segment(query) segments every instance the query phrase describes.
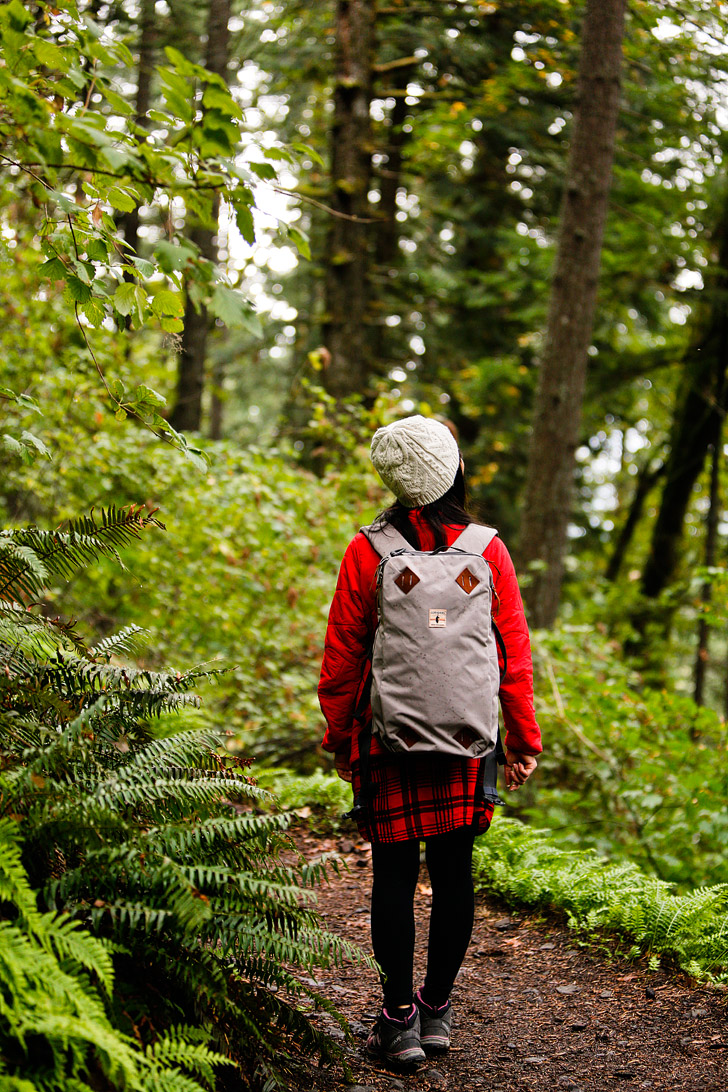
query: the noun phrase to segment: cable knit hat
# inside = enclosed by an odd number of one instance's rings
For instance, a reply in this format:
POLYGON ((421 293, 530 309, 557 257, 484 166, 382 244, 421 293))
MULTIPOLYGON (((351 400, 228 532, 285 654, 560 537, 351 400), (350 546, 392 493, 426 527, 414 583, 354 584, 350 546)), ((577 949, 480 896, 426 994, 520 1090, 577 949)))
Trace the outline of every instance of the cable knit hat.
POLYGON ((385 484, 406 507, 417 507, 434 502, 443 496, 453 484, 460 464, 460 456, 457 442, 448 428, 436 420, 416 415, 395 422, 376 431, 372 440, 370 452, 372 463, 385 484))

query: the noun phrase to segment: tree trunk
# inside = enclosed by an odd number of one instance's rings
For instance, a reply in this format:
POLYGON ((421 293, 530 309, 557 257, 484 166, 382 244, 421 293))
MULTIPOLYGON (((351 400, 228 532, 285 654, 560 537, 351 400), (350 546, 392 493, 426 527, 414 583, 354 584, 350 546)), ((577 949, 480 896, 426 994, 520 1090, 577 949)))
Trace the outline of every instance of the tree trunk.
MULTIPOLYGON (((202 420, 202 402, 207 344, 210 320, 207 310, 203 305, 197 310, 188 294, 185 307, 184 322, 179 355, 176 401, 169 421, 177 431, 200 431, 202 420)), ((231 0, 209 0, 205 68, 226 79, 229 50, 229 22, 231 10, 231 0)), ((201 257, 213 263, 217 260, 217 232, 205 226, 196 226, 190 233, 190 238, 199 249, 201 257)), ((219 211, 219 197, 213 205, 212 219, 217 222, 219 211)))
POLYGON ((625 0, 587 0, 579 67, 575 120, 562 205, 559 237, 546 333, 535 406, 520 544, 521 564, 542 563, 525 593, 533 626, 552 626, 558 609, 574 487, 574 457, 579 435, 588 351, 592 333, 604 226, 607 213, 619 103, 625 0))
POLYGON ((718 440, 726 408, 728 353, 728 314, 725 303, 728 292, 728 208, 718 231, 718 252, 715 272, 701 294, 707 316, 698 317, 696 338, 686 354, 685 367, 686 375, 672 430, 670 452, 666 464, 665 482, 648 556, 642 576, 642 593, 649 599, 656 599, 675 576, 684 521, 695 484, 703 469, 708 451, 718 440))
POLYGON ((325 387, 336 399, 363 392, 367 389, 370 368, 365 327, 368 299, 368 270, 369 262, 367 225, 351 218, 367 218, 371 163, 369 107, 371 98, 375 0, 338 0, 336 13, 337 45, 331 156, 332 190, 330 204, 336 215, 332 217, 328 238, 325 283, 326 318, 322 330, 323 342, 332 357, 322 376, 325 387))
POLYGON ((650 492, 664 472, 664 463, 660 463, 653 469, 648 462, 642 468, 638 474, 635 489, 626 519, 619 534, 605 572, 605 578, 612 583, 617 579, 625 556, 640 520, 646 499, 650 492))
MULTIPOLYGON (((720 468, 722 453, 722 419, 718 428, 718 435, 713 447, 711 468, 709 506, 706 522, 706 530, 704 564, 708 570, 715 565, 720 509, 719 497, 720 489, 720 468)), ((694 700, 697 705, 704 705, 705 680, 709 659, 709 627, 705 613, 701 613, 698 626, 698 644, 694 672, 694 700)), ((703 606, 707 608, 712 598, 712 583, 710 575, 707 575, 701 590, 701 601, 703 606)))

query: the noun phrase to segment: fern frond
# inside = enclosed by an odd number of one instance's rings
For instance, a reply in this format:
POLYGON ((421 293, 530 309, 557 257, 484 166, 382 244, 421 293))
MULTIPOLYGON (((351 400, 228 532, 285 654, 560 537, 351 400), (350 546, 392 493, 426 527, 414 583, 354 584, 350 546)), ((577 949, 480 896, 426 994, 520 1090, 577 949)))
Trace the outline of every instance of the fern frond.
MULTIPOLYGON (((34 527, 5 531, 6 539, 21 548, 30 550, 36 559, 50 573, 68 577, 80 567, 102 556, 111 556, 124 568, 118 549, 139 538, 144 529, 150 526, 164 529, 164 525, 141 505, 132 505, 122 508, 110 507, 70 521, 65 530, 47 531, 34 527)), ((31 561, 14 570, 3 580, 0 576, 0 598, 6 598, 12 582, 31 579, 31 561)))
POLYGON ((8 602, 21 602, 39 596, 46 585, 49 573, 43 561, 31 547, 15 539, 13 531, 0 531, 0 600, 8 602))
POLYGON ((88 650, 89 656, 96 661, 102 659, 107 662, 114 656, 125 654, 132 654, 138 652, 147 633, 144 629, 136 625, 128 625, 118 632, 103 639, 88 650))

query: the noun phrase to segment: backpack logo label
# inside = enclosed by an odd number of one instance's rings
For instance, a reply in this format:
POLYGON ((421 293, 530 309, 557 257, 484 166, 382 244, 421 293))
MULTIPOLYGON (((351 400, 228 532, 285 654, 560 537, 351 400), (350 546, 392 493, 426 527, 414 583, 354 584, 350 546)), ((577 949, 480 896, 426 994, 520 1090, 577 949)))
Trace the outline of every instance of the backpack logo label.
POLYGON ((447 609, 429 609, 429 628, 446 628, 447 624, 447 609))

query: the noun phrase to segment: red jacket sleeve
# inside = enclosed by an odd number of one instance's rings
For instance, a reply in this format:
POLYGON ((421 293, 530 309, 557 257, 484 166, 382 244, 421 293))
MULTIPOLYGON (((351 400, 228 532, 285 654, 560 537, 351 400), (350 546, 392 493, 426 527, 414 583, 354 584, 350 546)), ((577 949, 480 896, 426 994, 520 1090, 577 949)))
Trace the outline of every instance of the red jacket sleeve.
POLYGON ((505 746, 514 751, 534 755, 542 751, 540 730, 535 717, 533 697, 533 678, 530 640, 520 591, 511 557, 500 538, 496 537, 483 554, 492 567, 495 592, 493 607, 493 617, 503 639, 507 653, 507 669, 501 685, 499 694, 505 729, 505 746))
POLYGON ((328 726, 321 745, 326 751, 341 752, 349 756, 353 729, 353 716, 376 623, 376 573, 379 557, 361 532, 349 544, 341 564, 335 592, 329 613, 318 693, 320 704, 328 726))

